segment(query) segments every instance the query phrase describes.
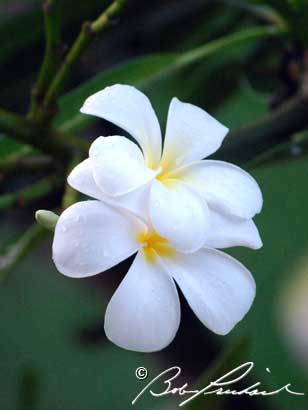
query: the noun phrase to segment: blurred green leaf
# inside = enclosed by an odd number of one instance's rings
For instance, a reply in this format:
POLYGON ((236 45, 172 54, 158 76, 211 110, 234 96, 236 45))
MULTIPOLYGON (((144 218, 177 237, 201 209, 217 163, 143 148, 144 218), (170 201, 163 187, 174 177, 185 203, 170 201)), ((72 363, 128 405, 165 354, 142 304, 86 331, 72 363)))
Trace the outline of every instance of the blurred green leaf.
POLYGON ((25 6, 21 8, 20 12, 7 12, 6 14, 2 12, 3 17, 0 23, 0 36, 1 40, 0 57, 0 64, 4 62, 18 51, 22 49, 27 45, 33 43, 35 39, 37 39, 42 32, 43 26, 41 11, 39 7, 39 2, 36 0, 30 0, 25 6))
MULTIPOLYGON (((233 344, 227 347, 220 355, 212 365, 201 377, 196 387, 201 390, 213 382, 245 362, 246 362, 249 345, 249 339, 242 337, 237 340, 233 341, 233 344)), ((185 405, 185 407, 190 410, 200 410, 206 408, 213 410, 222 409, 227 396, 223 396, 214 394, 205 396, 201 394, 185 405)))
POLYGON ((0 133, 0 159, 2 159, 16 152, 24 150, 25 146, 25 145, 18 143, 14 140, 0 133))
POLYGON ((281 312, 278 305, 280 293, 289 279, 294 275, 293 269, 298 260, 308 253, 307 216, 307 210, 304 204, 308 203, 307 177, 308 173, 308 161, 299 160, 291 162, 286 161, 282 163, 264 167, 254 171, 253 175, 259 183, 263 193, 264 201, 264 208, 256 220, 264 245, 260 251, 256 252, 241 248, 232 250, 232 255, 242 262, 252 272, 257 284, 257 295, 251 310, 244 320, 228 337, 233 340, 242 335, 249 335, 251 342, 249 360, 256 362, 252 381, 260 381, 267 390, 274 390, 291 382, 294 390, 306 393, 305 397, 298 397, 283 393, 267 398, 266 402, 269 407, 281 410, 288 410, 292 408, 299 410, 306 410, 308 402, 307 396, 307 379, 303 375, 287 348, 279 323, 281 312), (271 374, 266 372, 266 368, 270 368, 271 374))
MULTIPOLYGON (((167 77, 171 78, 180 70, 205 60, 208 65, 211 58, 215 56, 219 57, 219 65, 225 63, 229 60, 235 58, 242 59, 244 51, 252 47, 259 39, 276 36, 282 32, 274 27, 262 26, 260 27, 254 27, 240 31, 208 43, 204 45, 183 53, 154 55, 142 57, 136 59, 120 65, 115 68, 99 74, 65 96, 60 100, 60 112, 56 124, 61 126, 62 130, 68 130, 72 132, 79 132, 95 120, 91 117, 79 114, 79 110, 86 98, 90 95, 106 87, 115 83, 124 83, 132 85, 144 90, 151 86, 156 82, 167 77)), ((181 84, 181 87, 185 88, 185 84, 181 84)))
MULTIPOLYGON (((25 368, 32 368, 38 376, 37 409, 42 410, 60 409, 67 410, 122 410, 129 407, 132 399, 140 389, 140 381, 135 378, 135 369, 141 365, 146 367, 150 374, 157 374, 158 369, 157 356, 141 354, 120 349, 105 339, 103 325, 105 308, 111 295, 108 291, 108 279, 104 278, 104 286, 100 286, 98 277, 93 280, 73 280, 58 273, 51 260, 51 240, 46 247, 41 247, 35 252, 28 256, 0 287, 0 323, 2 323, 2 332, 0 340, 0 355, 1 365, 0 382, 1 388, 0 409, 20 409, 20 403, 24 399, 21 387, 24 382, 25 368), (94 329, 100 335, 99 340, 85 339, 82 333, 89 329, 94 329)), ((139 409, 153 410, 156 403, 149 395, 143 401, 139 409)))
MULTIPOLYGON (((42 0, 29 0, 22 2, 15 2, 15 5, 8 1, 2 2, 5 4, 0 4, 0 13, 1 17, 0 24, 0 36, 1 40, 0 57, 0 64, 2 64, 8 59, 34 45, 38 45, 44 41, 44 29, 43 16, 41 8, 42 4, 42 0)), ((63 23, 68 26, 84 21, 93 16, 93 11, 101 11, 108 2, 108 0, 101 1, 81 2, 73 0, 62 0, 62 5, 63 23)))
POLYGON ((26 230, 14 243, 6 247, 6 248, 0 255, 0 282, 4 279, 11 269, 13 269, 20 260, 31 250, 39 243, 41 239, 48 235, 48 231, 37 224, 35 222, 31 227, 26 230))
POLYGON ((300 41, 302 45, 307 46, 308 40, 308 4, 306 0, 255 0, 256 3, 264 3, 265 5, 269 4, 276 10, 277 10, 287 23, 290 31, 290 37, 293 37, 294 40, 300 41))
POLYGON ((102 73, 96 76, 79 87, 70 92, 61 99, 60 104, 60 113, 57 117, 56 125, 61 125, 62 130, 78 131, 90 124, 94 121, 93 118, 79 114, 79 110, 87 97, 107 86, 116 83, 126 83, 141 88, 151 81, 156 76, 162 73, 162 71, 168 69, 175 61, 177 55, 169 54, 157 55, 138 58, 122 65, 116 68, 102 73))

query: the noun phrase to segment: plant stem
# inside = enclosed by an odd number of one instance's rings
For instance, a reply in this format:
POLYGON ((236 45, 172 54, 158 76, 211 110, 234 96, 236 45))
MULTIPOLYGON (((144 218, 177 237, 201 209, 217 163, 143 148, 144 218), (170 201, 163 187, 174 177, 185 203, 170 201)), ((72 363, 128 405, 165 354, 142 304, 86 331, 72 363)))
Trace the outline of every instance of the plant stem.
POLYGON ((10 193, 5 194, 0 197, 0 210, 1 210, 16 206, 20 206, 24 207, 37 200, 47 195, 57 188, 59 188, 63 182, 63 179, 58 176, 52 175, 40 180, 37 182, 18 191, 10 193))
POLYGON ((236 7, 251 14, 267 23, 273 24, 279 27, 287 27, 287 23, 283 16, 278 13, 275 9, 268 5, 264 4, 250 4, 248 2, 241 0, 217 0, 218 3, 223 3, 233 7, 236 7))
POLYGON ((260 26, 242 30, 212 41, 180 55, 177 59, 176 65, 172 69, 176 69, 184 67, 194 62, 196 62, 207 57, 224 50, 228 50, 228 48, 237 45, 245 45, 245 43, 249 43, 252 39, 255 40, 264 38, 275 37, 282 34, 286 32, 283 28, 274 26, 270 26, 260 26))
POLYGON ((51 80, 56 73, 60 65, 62 52, 60 4, 60 0, 46 0, 43 5, 44 18, 45 22, 45 30, 46 42, 44 58, 39 74, 37 82, 32 91, 29 118, 34 118, 41 102, 42 102, 51 80))
POLYGON ((9 134, 12 138, 36 148, 47 154, 52 155, 57 159, 67 159, 71 157, 75 149, 85 152, 88 152, 88 143, 82 139, 76 138, 68 134, 64 134, 51 128, 46 129, 38 126, 23 118, 17 115, 0 108, 0 131, 9 134))
POLYGON ((23 233, 13 245, 7 247, 4 253, 0 254, 0 280, 3 280, 11 269, 26 255, 26 253, 39 243, 41 239, 42 239, 48 235, 48 231, 36 223, 34 223, 30 228, 23 233))
MULTIPOLYGON (((76 202, 77 202, 79 196, 79 192, 74 189, 67 183, 66 184, 64 194, 62 200, 62 208, 63 210, 67 208, 76 202)), ((69 165, 68 170, 68 175, 76 165, 81 161, 82 157, 81 155, 77 153, 74 157, 69 165)))
POLYGON ((52 117, 55 111, 54 106, 57 99, 62 90, 65 83, 71 72, 71 69, 78 60, 90 42, 94 39, 97 34, 101 33, 110 25, 111 21, 119 15, 125 7, 127 0, 114 0, 112 4, 94 21, 84 23, 80 32, 68 53, 59 71, 51 84, 43 101, 43 105, 40 114, 37 118, 39 122, 42 122, 51 117, 52 117))
POLYGON ((249 170, 269 163, 271 164, 275 162, 286 160, 289 161, 293 159, 294 160, 301 158, 308 153, 308 132, 304 132, 299 134, 295 134, 291 139, 291 140, 277 145, 267 150, 246 163, 245 164, 245 168, 249 170))
POLYGON ((302 91, 299 95, 285 103, 276 110, 270 113, 256 123, 248 126, 243 127, 230 133, 226 140, 223 148, 219 154, 220 159, 233 159, 238 163, 244 163, 259 155, 278 144, 288 141, 292 135, 305 129, 308 125, 308 95, 302 91))
POLYGON ((49 171, 55 167, 55 163, 52 157, 45 155, 29 155, 30 152, 34 152, 32 148, 26 145, 24 148, 15 153, 8 156, 3 159, 0 158, 0 173, 7 173, 14 172, 22 170, 41 171, 49 171))

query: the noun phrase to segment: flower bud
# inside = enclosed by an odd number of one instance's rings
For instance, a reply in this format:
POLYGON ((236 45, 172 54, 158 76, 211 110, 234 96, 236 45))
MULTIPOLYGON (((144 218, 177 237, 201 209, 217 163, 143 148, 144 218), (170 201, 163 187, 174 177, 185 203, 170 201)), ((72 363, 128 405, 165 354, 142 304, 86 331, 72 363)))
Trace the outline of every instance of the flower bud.
POLYGON ((54 231, 56 223, 57 223, 59 216, 54 213, 54 212, 46 210, 38 210, 37 212, 36 210, 35 217, 36 221, 43 227, 49 230, 54 231))

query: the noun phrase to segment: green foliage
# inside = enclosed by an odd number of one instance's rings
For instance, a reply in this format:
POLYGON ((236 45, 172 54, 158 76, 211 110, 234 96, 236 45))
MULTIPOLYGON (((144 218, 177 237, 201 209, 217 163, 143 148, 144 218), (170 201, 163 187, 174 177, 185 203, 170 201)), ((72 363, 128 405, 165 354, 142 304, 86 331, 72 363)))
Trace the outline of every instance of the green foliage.
MULTIPOLYGON (((94 118, 77 113, 87 97, 97 91, 115 83, 123 83, 133 85, 142 90, 149 90, 158 89, 160 92, 164 90, 162 83, 168 81, 169 90, 171 89, 170 82, 177 83, 177 96, 185 95, 183 91, 188 90, 193 80, 194 90, 200 85, 196 80, 195 75, 193 79, 188 79, 185 89, 181 91, 181 83, 177 75, 180 70, 188 68, 198 63, 202 62, 207 66, 202 68, 202 78, 204 82, 214 70, 228 63, 236 61, 241 61, 246 51, 260 38, 274 36, 279 34, 280 30, 270 27, 256 27, 247 29, 213 41, 207 44, 180 54, 174 54, 156 55, 138 58, 106 72, 99 74, 65 96, 60 100, 60 114, 57 118, 57 125, 60 125, 62 130, 68 130, 72 132, 79 132, 94 121, 94 118)), ((189 71, 186 71, 186 76, 190 77, 189 71)), ((168 95, 169 99, 174 95, 168 95)))
POLYGON ((2 136, 0 133, 0 160, 3 159, 11 154, 21 150, 25 148, 23 145, 8 137, 2 134, 2 136))
MULTIPOLYGON (((76 192, 64 187, 65 174, 87 154, 88 143, 74 134, 85 134, 96 119, 79 113, 79 109, 88 96, 109 85, 123 83, 134 85, 148 94, 163 126, 170 99, 175 96, 204 107, 232 130, 218 158, 244 163, 251 159, 250 166, 277 160, 277 164, 258 169, 254 174, 264 191, 265 211, 256 219, 264 242, 264 249, 257 253, 235 250, 230 252, 248 266, 256 278, 258 291, 253 310, 228 338, 232 346, 203 375, 201 386, 246 359, 257 363, 251 381, 262 380, 267 387, 274 389, 291 381, 296 390, 305 391, 306 385, 304 376, 287 350, 280 332, 278 300, 282 285, 293 273, 293 262, 308 250, 306 205, 307 164, 290 154, 290 148, 302 148, 304 157, 307 150, 307 100, 295 97, 290 116, 290 99, 302 86, 304 60, 301 55, 308 42, 308 3, 304 0, 291 0, 200 2, 129 2, 129 9, 120 25, 103 10, 112 2, 64 0, 58 3, 62 8, 62 26, 57 14, 56 27, 51 19, 46 26, 49 39, 49 56, 40 73, 42 95, 35 101, 36 109, 46 109, 41 122, 34 116, 25 117, 0 109, 0 175, 5 181, 0 208, 14 207, 42 200, 55 191, 52 199, 58 208, 68 206, 77 200, 76 192), (82 46, 68 53, 51 99, 52 105, 45 108, 43 102, 57 76, 61 52, 54 60, 54 53, 63 50, 60 40, 60 30, 67 44, 76 44, 73 39, 85 20, 96 21, 95 26, 109 28, 104 38, 89 37, 91 25, 84 25, 79 37, 82 46), (41 150, 53 168, 38 168, 42 175, 34 185, 30 168, 31 183, 22 173, 7 178, 6 171, 28 155, 36 157, 41 150), (269 113, 269 100, 273 93, 282 95, 280 109, 269 113), (247 336, 251 342, 247 353, 245 344, 237 343, 247 336), (286 62, 286 50, 294 54, 290 62, 286 62), (56 100, 66 83, 66 93, 56 100), (273 371, 271 375, 264 373, 267 366, 273 371), (299 141, 297 131, 303 131, 299 141)), ((50 235, 47 251, 43 246, 34 254, 28 255, 49 233, 36 224, 21 233, 21 225, 29 225, 29 218, 33 223, 33 208, 27 213, 2 214, 1 225, 0 279, 5 279, 0 290, 0 320, 3 329, 0 342, 1 366, 0 384, 4 394, 0 395, 0 409, 110 409, 121 410, 130 406, 131 400, 140 389, 140 382, 135 379, 134 370, 139 365, 146 366, 152 376, 165 369, 170 362, 158 354, 142 356, 117 348, 102 338, 103 313, 112 292, 111 277, 102 278, 102 288, 97 279, 80 282, 56 275, 50 256, 50 235), (94 338, 98 331, 100 337, 96 344, 94 338)), ((39 0, 19 2, 0 0, 0 31, 1 97, 4 104, 19 112, 26 112, 25 102, 44 46, 44 25, 39 0)), ((267 400, 266 408, 291 409, 306 410, 308 401, 281 394, 267 400)), ((225 403, 214 395, 191 403, 190 409, 221 408, 225 403)), ((138 408, 163 408, 169 402, 152 400, 148 395, 138 408)), ((208 331, 204 330, 203 345, 207 349, 208 331)), ((194 346, 198 341, 188 337, 185 341, 194 346)), ((120 2, 110 7, 117 14, 120 2)), ((56 219, 54 215, 48 226, 52 229, 56 219)), ((179 352, 181 345, 176 341, 173 347, 179 352)), ((214 343, 219 346, 223 342, 217 338, 214 343)), ((265 402, 255 404, 260 409, 265 402)))
MULTIPOLYGON (((303 205, 308 202, 308 189, 298 189, 306 185, 306 177, 308 170, 307 162, 303 160, 291 162, 286 161, 281 164, 261 169, 253 173, 262 188, 264 199, 264 208, 262 212, 256 219, 264 244, 262 250, 256 253, 243 250, 232 251, 232 254, 247 266, 253 273, 257 283, 257 296, 251 312, 246 320, 231 334, 231 339, 235 340, 240 335, 249 335, 252 343, 248 358, 256 363, 256 368, 254 372, 254 380, 260 380, 269 389, 274 390, 290 382, 295 390, 305 392, 307 391, 307 378, 299 368, 288 350, 280 324, 282 319, 282 311, 279 304, 279 297, 288 279, 293 276, 297 261, 308 253, 308 247, 307 224, 302 222, 307 220, 306 209, 303 205), (266 368, 270 368, 271 374, 266 373, 266 368)), ((285 394, 281 394, 276 396, 272 396, 268 405, 281 410, 288 410, 296 405, 296 410, 305 410, 308 404, 307 397, 297 397, 285 394)))

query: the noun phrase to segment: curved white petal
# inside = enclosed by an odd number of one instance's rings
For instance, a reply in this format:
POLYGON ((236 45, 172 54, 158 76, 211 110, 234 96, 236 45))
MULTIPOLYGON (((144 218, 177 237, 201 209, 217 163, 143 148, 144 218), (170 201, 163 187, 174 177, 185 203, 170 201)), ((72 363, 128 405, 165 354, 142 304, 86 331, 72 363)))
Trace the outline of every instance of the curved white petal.
POLYGON ((153 179, 157 175, 158 171, 154 171, 146 167, 142 153, 138 146, 124 137, 118 136, 111 136, 109 137, 98 137, 92 144, 89 151, 89 155, 93 169, 94 180, 98 186, 105 195, 116 196, 124 195, 146 184, 153 179))
POLYGON ((105 331, 107 336, 112 342, 121 347, 130 350, 142 352, 151 352, 160 350, 166 347, 174 338, 178 329, 180 318, 180 307, 178 295, 173 279, 167 274, 159 264, 146 262, 142 251, 139 251, 130 269, 112 298, 107 308, 105 318, 105 331))
POLYGON ((152 106, 148 98, 141 92, 131 86, 118 84, 106 88, 96 93, 88 98, 81 109, 81 113, 97 116, 113 123, 130 133, 140 145, 144 153, 149 165, 157 166, 160 160, 161 154, 161 133, 158 121, 152 106))
POLYGON ((239 167, 229 163, 221 161, 209 160, 205 160, 182 168, 180 177, 208 201, 209 205, 214 209, 224 213, 242 218, 249 219, 253 217, 261 211, 263 203, 262 194, 258 184, 252 176, 239 167))
POLYGON ((209 209, 209 213, 210 225, 208 231, 208 235, 205 241, 205 246, 213 248, 225 248, 237 246, 244 246, 253 249, 260 249, 262 246, 262 242, 257 228, 252 219, 244 219, 231 216, 227 216, 209 209))
POLYGON ((148 209, 149 193, 151 186, 148 184, 120 197, 111 197, 104 194, 96 184, 93 175, 93 168, 91 164, 91 160, 87 158, 75 167, 68 176, 68 182, 71 187, 80 192, 86 195, 116 207, 120 207, 137 215, 144 220, 148 220, 148 209))
POLYGON ((93 200, 94 201, 86 201, 77 203, 66 209, 60 216, 55 229, 53 244, 53 260, 58 270, 65 275, 71 277, 80 278, 94 275, 110 268, 130 256, 138 250, 140 246, 136 239, 137 235, 144 227, 137 218, 122 213, 116 209, 101 202, 93 200))
POLYGON ((152 184, 150 199, 150 214, 152 223, 154 228, 161 236, 165 238, 178 250, 190 252, 194 251, 203 246, 207 233, 209 223, 208 210, 207 206, 201 198, 180 182, 175 180, 169 180, 167 186, 156 180, 152 184))
POLYGON ((95 182, 93 175, 93 171, 89 157, 77 165, 76 165, 68 176, 67 181, 70 186, 76 190, 88 196, 99 200, 103 200, 104 195, 95 182))
POLYGON ((255 282, 249 271, 240 263, 233 258, 226 254, 216 250, 207 248, 192 254, 177 254, 175 258, 165 258, 163 261, 169 272, 175 279, 182 291, 190 306, 201 322, 211 330, 217 334, 224 335, 230 332, 235 325, 244 317, 252 305, 255 295, 255 282))
POLYGON ((184 103, 173 97, 170 105, 167 122, 166 134, 163 151, 162 164, 168 169, 173 169, 196 160, 200 160, 214 153, 221 146, 222 142, 228 131, 228 129, 202 109, 189 103, 184 103))

